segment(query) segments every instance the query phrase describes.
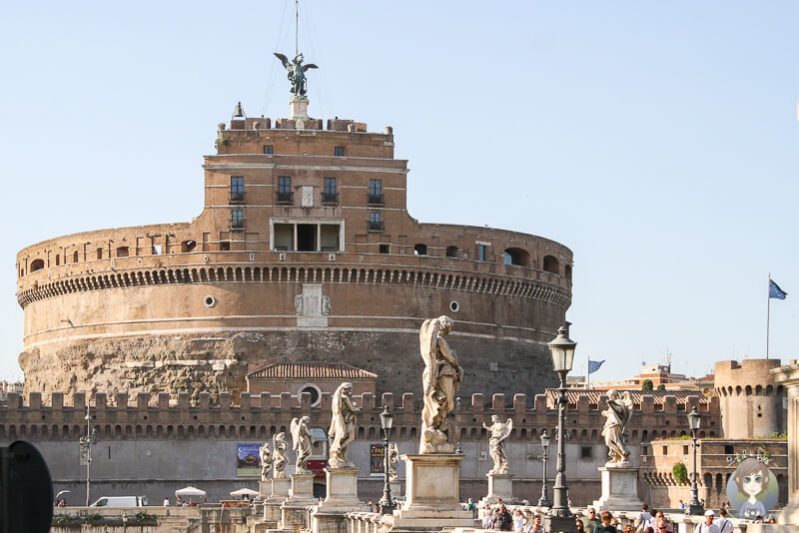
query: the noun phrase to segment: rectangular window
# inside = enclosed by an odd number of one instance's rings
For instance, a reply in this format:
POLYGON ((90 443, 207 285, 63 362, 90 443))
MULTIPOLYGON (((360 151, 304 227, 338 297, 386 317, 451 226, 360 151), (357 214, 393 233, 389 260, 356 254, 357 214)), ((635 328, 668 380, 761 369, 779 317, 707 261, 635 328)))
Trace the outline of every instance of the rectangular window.
POLYGON ((732 455, 734 452, 734 446, 732 445, 724 445, 724 453, 730 455, 732 455))
POLYGON ((668 455, 668 446, 662 446, 662 455, 668 455))
POLYGON ((96 254, 97 260, 102 260, 103 258, 103 248, 97 248, 96 250, 96 254))
POLYGON ((220 241, 219 244, 219 250, 222 251, 229 251, 230 249, 230 242, 228 241, 220 241))
POLYGON ((478 244, 477 247, 477 260, 480 261, 487 261, 488 253, 488 245, 484 244, 478 244))
POLYGON ((273 145, 263 145, 263 154, 268 155, 272 155, 274 154, 274 150, 273 145))
POLYGON ((381 213, 376 211, 369 212, 369 218, 368 229, 371 231, 383 231, 383 223, 381 213))
POLYGON ((244 210, 241 208, 233 208, 231 211, 231 229, 244 229, 244 210))
POLYGON ((342 146, 338 146, 334 147, 334 156, 339 157, 343 157, 345 154, 345 148, 342 146))
POLYGON ((683 445, 683 455, 688 455, 689 451, 689 447, 687 445, 683 445))
POLYGON ((277 204, 293 204, 293 195, 291 181, 291 176, 279 176, 278 179, 277 204))
POLYGON ((333 204, 338 203, 337 182, 337 178, 328 177, 324 177, 324 186, 322 196, 322 203, 333 204))
POLYGON ((244 201, 244 176, 231 176, 230 183, 230 203, 239 203, 244 201))
POLYGON ((589 446, 581 446, 580 451, 580 455, 581 459, 592 459, 593 457, 593 447, 589 446))
POLYGON ((390 244, 379 244, 379 253, 382 254, 389 254, 390 252, 390 244))
POLYGON ((383 200, 382 179, 370 179, 369 181, 368 204, 383 204, 383 200))

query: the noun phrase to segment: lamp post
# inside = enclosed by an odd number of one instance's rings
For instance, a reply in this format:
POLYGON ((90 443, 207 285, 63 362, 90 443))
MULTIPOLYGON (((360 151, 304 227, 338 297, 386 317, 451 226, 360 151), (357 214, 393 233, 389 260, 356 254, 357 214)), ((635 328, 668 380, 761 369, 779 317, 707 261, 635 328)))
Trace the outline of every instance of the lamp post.
POLYGON ((688 508, 688 514, 693 515, 702 515, 704 512, 704 507, 700 502, 698 497, 697 474, 697 433, 701 424, 701 417, 695 405, 687 416, 691 433, 693 448, 693 471, 691 485, 691 499, 688 508))
POLYGON ((540 438, 542 449, 542 453, 541 458, 543 467, 542 484, 542 489, 541 496, 538 501, 538 507, 551 507, 552 503, 549 499, 547 491, 547 471, 548 449, 550 442, 550 438, 545 429, 544 429, 540 438))
POLYGON ((566 394, 566 375, 571 371, 576 347, 576 343, 568 338, 570 322, 566 322, 558 331, 558 335, 548 344, 551 354, 554 370, 557 374, 559 379, 558 418, 558 430, 557 435, 558 443, 556 473, 555 482, 553 488, 553 504, 550 510, 550 516, 565 518, 572 516, 568 503, 568 488, 566 480, 565 449, 565 408, 567 403, 566 394))
POLYGON ((393 416, 385 405, 383 410, 380 414, 381 427, 383 431, 384 449, 384 480, 383 495, 379 502, 380 509, 382 514, 392 514, 394 510, 394 506, 392 498, 389 477, 390 464, 389 443, 389 439, 393 424, 393 416))
POLYGON ((80 464, 86 466, 86 506, 90 506, 90 470, 92 459, 91 447, 97 442, 97 434, 96 429, 91 429, 91 422, 90 407, 88 404, 85 419, 87 421, 86 432, 85 436, 80 437, 79 441, 80 445, 80 464))

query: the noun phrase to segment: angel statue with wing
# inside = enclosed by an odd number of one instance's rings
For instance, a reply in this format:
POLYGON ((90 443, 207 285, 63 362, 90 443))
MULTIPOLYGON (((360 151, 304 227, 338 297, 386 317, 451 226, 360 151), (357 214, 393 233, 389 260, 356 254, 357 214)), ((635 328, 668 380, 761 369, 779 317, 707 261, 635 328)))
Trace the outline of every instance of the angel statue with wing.
POLYGON ((259 453, 262 465, 261 476, 261 481, 266 481, 268 478, 274 461, 273 454, 270 449, 269 442, 262 444, 259 453))
POLYGON ((353 384, 349 382, 344 382, 336 390, 332 399, 332 414, 331 423, 328 433, 331 440, 328 463, 330 468, 355 467, 347 458, 347 449, 350 443, 356 439, 357 415, 361 409, 356 406, 352 397, 353 384))
POLYGON ((615 389, 608 392, 607 407, 602 413, 606 420, 602 430, 602 435, 609 450, 608 455, 610 459, 605 466, 623 466, 628 464, 630 453, 625 444, 623 434, 632 414, 633 404, 629 391, 623 391, 620 395, 615 389))
POLYGON ((312 448, 310 431, 308 427, 310 419, 307 415, 300 418, 293 418, 290 424, 290 428, 293 442, 293 449, 296 453, 295 474, 304 473, 308 473, 306 466, 311 453, 312 448))
POLYGON ((274 53, 275 56, 280 60, 287 72, 287 76, 292 85, 291 92, 295 97, 304 97, 307 92, 305 72, 309 69, 317 69, 318 65, 310 64, 303 65, 304 57, 300 52, 291 62, 284 54, 274 53))
POLYGON ((505 449, 505 441, 511 434, 513 427, 513 420, 509 417, 504 424, 498 415, 492 415, 491 419, 492 423, 489 427, 483 422, 483 428, 490 432, 489 445, 489 453, 494 465, 488 474, 507 474, 509 471, 508 461, 505 449))
POLYGON ((286 477, 285 471, 287 464, 287 456, 288 444, 286 440, 286 436, 284 432, 279 432, 274 438, 272 459, 274 468, 273 479, 282 479, 286 477))
POLYGON ((425 320, 420 330, 420 349, 425 368, 423 372, 423 402, 420 453, 453 453, 454 447, 448 440, 446 416, 454 410, 456 395, 463 377, 464 372, 458 362, 454 352, 450 349, 445 337, 453 328, 453 320, 445 315, 437 318, 425 320))

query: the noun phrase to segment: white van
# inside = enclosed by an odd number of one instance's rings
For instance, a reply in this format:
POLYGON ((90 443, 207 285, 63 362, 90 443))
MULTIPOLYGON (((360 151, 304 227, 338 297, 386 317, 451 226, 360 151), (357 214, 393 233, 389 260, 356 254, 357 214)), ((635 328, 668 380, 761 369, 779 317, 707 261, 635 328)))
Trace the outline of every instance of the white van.
POLYGON ((110 497, 101 497, 89 506, 92 507, 119 506, 130 507, 139 507, 147 505, 147 496, 112 496, 110 497))

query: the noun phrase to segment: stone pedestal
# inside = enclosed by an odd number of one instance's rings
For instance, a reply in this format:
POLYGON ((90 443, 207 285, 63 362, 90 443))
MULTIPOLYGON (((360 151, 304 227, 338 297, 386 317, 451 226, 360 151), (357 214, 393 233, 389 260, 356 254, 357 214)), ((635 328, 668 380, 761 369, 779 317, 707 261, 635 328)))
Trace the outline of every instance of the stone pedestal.
POLYGON ((396 499, 402 495, 402 484, 401 480, 397 479, 397 480, 389 482, 392 498, 396 499))
POLYGON ((296 120, 305 120, 309 119, 307 111, 309 100, 304 97, 299 97, 295 96, 290 99, 290 111, 289 118, 296 120))
POLYGON ((481 500, 480 505, 484 503, 495 504, 500 498, 506 503, 512 503, 516 502, 512 489, 513 479, 513 474, 496 474, 488 473, 488 494, 481 500))
POLYGON ((315 507, 311 515, 311 528, 314 533, 344 533, 347 529, 345 514, 349 512, 365 512, 369 510, 365 503, 360 502, 357 495, 357 478, 358 470, 354 468, 325 468, 327 486, 326 487, 327 493, 324 501, 315 507))
POLYGON ((308 513, 308 507, 313 505, 317 501, 313 495, 313 482, 314 474, 310 472, 294 474, 291 477, 291 494, 289 498, 284 501, 280 508, 281 512, 281 519, 278 525, 279 528, 295 530, 300 529, 307 529, 309 526, 308 513))
POLYGON ((638 496, 637 486, 638 482, 638 468, 630 466, 617 466, 611 467, 607 466, 598 468, 601 474, 602 491, 601 498, 592 504, 597 510, 620 511, 639 511, 642 503, 638 496))
MULTIPOLYGON (((264 512, 263 517, 265 521, 273 523, 274 527, 281 518, 281 506, 285 500, 289 497, 289 493, 291 481, 288 477, 269 480, 270 487, 264 503, 264 512)), ((264 493, 263 481, 261 492, 264 493)))
POLYGON ((427 531, 461 527, 473 528, 475 524, 471 511, 466 511, 461 508, 459 499, 460 463, 464 456, 460 454, 408 454, 400 457, 406 462, 406 482, 405 503, 390 517, 385 517, 393 530, 406 530, 410 528, 423 528, 427 531))

